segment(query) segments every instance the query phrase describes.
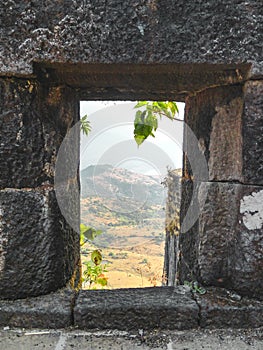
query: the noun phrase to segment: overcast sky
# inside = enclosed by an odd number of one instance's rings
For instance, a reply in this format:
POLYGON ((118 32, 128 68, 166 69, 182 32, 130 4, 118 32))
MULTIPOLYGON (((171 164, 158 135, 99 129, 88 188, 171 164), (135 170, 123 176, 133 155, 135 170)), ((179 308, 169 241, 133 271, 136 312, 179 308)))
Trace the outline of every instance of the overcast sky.
MULTIPOLYGON (((125 101, 80 101, 80 116, 88 115, 88 120, 90 121, 92 129, 88 137, 82 135, 81 142, 81 170, 91 165, 104 164, 109 164, 115 167, 125 168, 132 171, 143 174, 165 176, 167 172, 167 167, 174 169, 182 167, 182 154, 183 122, 171 121, 167 118, 162 118, 158 127, 155 138, 149 137, 139 148, 133 137, 133 123, 136 111, 134 107, 137 102, 125 101)), ((178 103, 179 113, 179 118, 183 120, 184 114, 184 103, 178 103)))

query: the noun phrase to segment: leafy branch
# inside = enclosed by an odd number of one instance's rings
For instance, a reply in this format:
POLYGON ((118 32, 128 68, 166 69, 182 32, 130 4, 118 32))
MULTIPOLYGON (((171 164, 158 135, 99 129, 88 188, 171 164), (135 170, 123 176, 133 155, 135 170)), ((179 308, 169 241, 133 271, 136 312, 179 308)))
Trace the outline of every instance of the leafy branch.
POLYGON ((136 113, 134 123, 134 139, 139 147, 149 136, 155 137, 154 132, 157 130, 159 121, 158 118, 166 117, 171 120, 180 120, 175 117, 179 111, 176 102, 168 101, 139 101, 134 108, 137 109, 141 108, 144 110, 138 110, 136 113))
MULTIPOLYGON (((155 133, 158 127, 159 121, 162 117, 166 117, 171 120, 183 121, 175 117, 179 112, 176 102, 170 101, 138 101, 134 108, 138 109, 135 115, 134 126, 134 139, 139 147, 149 136, 155 137, 155 133)), ((90 123, 86 114, 80 119, 81 125, 81 130, 83 134, 88 135, 91 130, 90 123)))

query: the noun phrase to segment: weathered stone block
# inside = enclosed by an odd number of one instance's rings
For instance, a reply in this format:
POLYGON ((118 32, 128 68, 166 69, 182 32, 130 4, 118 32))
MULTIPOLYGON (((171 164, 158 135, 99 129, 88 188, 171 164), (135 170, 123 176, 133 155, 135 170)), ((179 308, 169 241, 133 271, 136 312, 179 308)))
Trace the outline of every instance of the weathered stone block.
POLYGON ((56 200, 55 194, 52 188, 48 187, 43 187, 36 190, 28 189, 21 190, 11 189, 0 191, 0 298, 7 299, 23 298, 45 294, 65 286, 68 281, 77 274, 79 258, 79 235, 71 229, 62 216, 56 200))
POLYGON ((187 278, 187 267, 191 267, 192 278, 197 278, 202 284, 225 287, 236 291, 243 295, 263 299, 263 209, 262 205, 263 201, 263 187, 257 186, 248 186, 230 183, 201 183, 198 192, 199 200, 204 201, 204 204, 201 210, 199 219, 195 226, 195 231, 191 230, 191 234, 186 233, 186 238, 181 233, 181 269, 180 273, 182 281, 187 278))
MULTIPOLYGON (((213 89, 209 89, 187 99, 186 106, 185 120, 192 130, 199 142, 199 152, 203 154, 206 159, 208 167, 210 181, 236 181, 247 184, 263 184, 263 168, 262 163, 263 141, 263 123, 262 119, 263 111, 263 83, 259 81, 251 81, 246 83, 244 88, 241 86, 218 87, 213 89)), ((199 174, 192 174, 191 165, 187 161, 184 173, 195 177, 199 174)), ((185 138, 185 143, 190 152, 194 146, 185 138)))
POLYGON ((43 296, 25 299, 19 299, 14 301, 0 300, 0 326, 35 328, 64 328, 73 325, 73 314, 72 307, 75 296, 74 292, 69 290, 62 290, 45 296, 43 296))
POLYGON ((248 81, 244 87, 244 109, 242 130, 243 142, 243 162, 244 182, 247 183, 258 184, 263 185, 263 164, 262 160, 263 148, 263 81, 248 81))
MULTIPOLYGON (((242 161, 241 128, 241 121, 243 108, 242 95, 242 86, 230 86, 228 87, 219 87, 206 90, 186 99, 185 118, 186 122, 192 130, 198 141, 199 151, 206 158, 209 174, 209 180, 242 181, 242 161)), ((191 137, 190 139, 185 135, 184 141, 186 149, 190 152, 194 152, 193 148, 196 146, 191 143, 191 137)), ((191 164, 185 162, 184 174, 195 177, 199 174, 192 174, 191 164)), ((202 179, 204 182, 208 179, 202 179)))
POLYGON ((219 2, 207 1, 201 5, 198 1, 186 2, 182 0, 172 1, 165 0, 157 2, 127 0, 120 2, 108 0, 105 6, 105 2, 99 2, 95 5, 90 1, 79 2, 74 1, 41 3, 36 1, 32 2, 14 2, 10 0, 1 3, 0 19, 2 36, 1 49, 0 71, 6 73, 33 74, 32 62, 37 62, 112 63, 116 62, 149 63, 153 62, 170 63, 221 63, 233 65, 235 63, 248 62, 253 64, 253 71, 255 75, 262 75, 262 59, 261 55, 262 27, 261 4, 256 0, 234 2, 230 0, 223 0, 219 2))
POLYGON ((85 291, 81 291, 78 296, 74 310, 74 321, 76 326, 82 329, 95 329, 93 328, 126 330, 139 329, 152 329, 156 328, 165 329, 186 329, 198 327, 198 306, 192 298, 190 292, 188 292, 182 287, 176 289, 172 287, 156 287, 154 288, 132 289, 85 291))
POLYGON ((36 83, 28 81, 24 79, 0 79, 0 88, 1 92, 0 107, 0 126, 1 130, 0 137, 0 154, 1 158, 0 169, 1 176, 0 181, 0 188, 13 187, 26 187, 33 186, 48 179, 43 170, 45 161, 45 153, 42 124, 40 119, 33 107, 36 96, 36 83))
POLYGON ((255 328, 263 326, 263 303, 259 301, 243 298, 239 295, 221 288, 210 288, 205 295, 200 295, 196 294, 195 298, 200 308, 200 326, 207 328, 225 328, 229 327, 234 328, 255 328))
POLYGON ((212 119, 209 149, 209 159, 208 163, 209 171, 209 178, 212 180, 237 180, 242 181, 243 177, 242 170, 242 134, 241 130, 242 124, 243 102, 242 97, 240 96, 230 101, 228 104, 216 105, 215 108, 215 114, 212 119))
MULTIPOLYGON (((190 229, 183 233, 179 235, 179 252, 177 252, 179 257, 179 261, 177 274, 179 274, 179 278, 182 284, 185 281, 193 281, 198 274, 197 267, 198 266, 197 261, 198 237, 198 221, 196 221, 190 229)), ((181 228, 185 217, 190 205, 192 198, 194 203, 198 203, 197 195, 198 193, 193 191, 193 182, 189 179, 182 179, 182 191, 180 211, 180 222, 181 228)))
POLYGON ((56 162, 56 156, 61 143, 67 131, 78 119, 78 104, 74 94, 71 89, 65 88, 40 88, 39 84, 34 80, 8 78, 6 79, 0 79, 0 154, 1 159, 0 168, 1 177, 0 180, 0 189, 9 188, 35 187, 47 182, 53 183, 54 174, 56 162))

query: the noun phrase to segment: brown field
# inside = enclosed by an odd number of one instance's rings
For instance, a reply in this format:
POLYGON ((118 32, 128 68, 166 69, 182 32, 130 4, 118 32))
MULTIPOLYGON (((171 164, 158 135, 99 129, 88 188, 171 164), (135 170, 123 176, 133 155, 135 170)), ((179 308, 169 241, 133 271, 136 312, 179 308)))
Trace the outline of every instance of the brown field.
MULTIPOLYGON (((152 286, 160 286, 162 283, 163 265, 164 257, 164 241, 157 243, 155 239, 148 236, 148 231, 140 228, 140 235, 136 235, 136 230, 131 227, 119 227, 115 227, 110 230, 114 233, 115 239, 109 247, 94 246, 88 243, 83 247, 89 250, 96 249, 100 249, 103 257, 103 263, 107 263, 107 270, 108 284, 107 288, 111 289, 120 288, 147 287, 152 286)), ((82 256, 82 262, 86 261, 90 259, 89 256, 82 256)))
MULTIPOLYGON (((103 231, 104 233, 100 235, 91 243, 86 243, 83 248, 89 252, 95 249, 100 249, 103 257, 103 264, 107 264, 107 273, 104 273, 108 279, 108 284, 106 288, 114 289, 117 288, 125 288, 159 286, 162 284, 162 280, 164 256, 164 220, 162 208, 159 206, 152 206, 148 208, 146 212, 142 212, 139 218, 130 218, 124 215, 116 214, 112 211, 106 211, 102 204, 102 199, 98 197, 82 199, 82 222, 87 225, 103 231)), ((90 254, 86 255, 82 255, 82 262, 90 260, 90 254)), ((89 288, 84 285, 83 288, 89 288)), ((99 285, 95 288, 101 288, 99 285)))

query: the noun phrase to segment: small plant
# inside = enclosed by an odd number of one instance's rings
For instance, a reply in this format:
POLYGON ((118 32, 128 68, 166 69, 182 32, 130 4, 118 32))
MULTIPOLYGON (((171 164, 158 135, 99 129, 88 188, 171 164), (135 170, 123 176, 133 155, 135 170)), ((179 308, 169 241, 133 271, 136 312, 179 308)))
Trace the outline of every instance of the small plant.
POLYGON ((107 282, 108 278, 106 277, 104 273, 108 272, 106 268, 107 268, 107 264, 102 264, 102 256, 100 251, 98 250, 94 250, 91 255, 91 260, 83 263, 86 267, 86 268, 83 272, 83 277, 84 275, 83 282, 84 284, 88 284, 88 288, 91 289, 96 289, 98 285, 102 287, 103 287, 107 286, 107 282))
MULTIPOLYGON (((107 271, 107 265, 102 263, 102 256, 101 251, 96 249, 92 251, 85 249, 85 254, 91 254, 91 260, 83 263, 87 267, 83 271, 82 281, 84 285, 88 284, 88 288, 91 289, 91 288, 95 289, 99 286, 102 287, 106 287, 108 278, 104 275, 107 271)), ((81 223, 80 228, 80 246, 82 247, 88 242, 94 240, 94 238, 102 233, 102 231, 89 227, 81 223)))
POLYGON ((206 293, 206 289, 202 288, 204 287, 199 286, 198 282, 196 281, 184 281, 184 285, 189 286, 187 287, 191 287, 190 288, 193 293, 198 293, 202 295, 206 293))
POLYGON ((84 285, 88 284, 88 288, 91 289, 97 289, 96 285, 101 285, 99 286, 103 287, 107 286, 108 279, 104 274, 105 272, 109 272, 106 270, 106 264, 102 265, 96 265, 91 261, 87 261, 89 262, 84 262, 84 265, 86 265, 86 269, 83 272, 84 277, 83 280, 84 285))

